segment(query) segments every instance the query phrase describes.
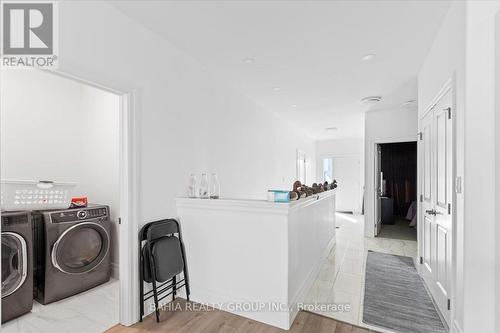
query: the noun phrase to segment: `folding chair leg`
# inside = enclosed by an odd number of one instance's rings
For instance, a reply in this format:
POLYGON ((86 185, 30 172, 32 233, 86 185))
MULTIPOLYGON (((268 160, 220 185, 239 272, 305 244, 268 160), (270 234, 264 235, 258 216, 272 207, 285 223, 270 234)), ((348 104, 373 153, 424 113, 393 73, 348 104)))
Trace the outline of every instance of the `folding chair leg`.
POLYGON ((189 280, 187 275, 185 271, 184 272, 185 287, 186 291, 187 301, 190 301, 190 291, 189 280))
POLYGON ((176 300, 175 299, 176 294, 177 290, 177 285, 176 287, 177 279, 175 275, 174 275, 172 279, 173 283, 172 284, 172 301, 176 300))
POLYGON ((140 305, 139 309, 140 315, 140 322, 144 321, 143 320, 144 312, 144 291, 143 270, 143 257, 141 252, 139 248, 139 297, 140 305))
POLYGON ((159 311, 158 296, 156 284, 156 276, 154 263, 154 259, 152 255, 150 255, 150 261, 152 277, 152 283, 154 299, 155 307, 156 320, 158 324, 160 322, 159 317, 160 314, 159 311))
POLYGON ((189 280, 186 263, 185 249, 184 246, 180 232, 179 233, 179 239, 181 243, 181 253, 184 264, 183 270, 185 289, 186 287, 186 295, 187 301, 190 301, 190 293, 189 280))

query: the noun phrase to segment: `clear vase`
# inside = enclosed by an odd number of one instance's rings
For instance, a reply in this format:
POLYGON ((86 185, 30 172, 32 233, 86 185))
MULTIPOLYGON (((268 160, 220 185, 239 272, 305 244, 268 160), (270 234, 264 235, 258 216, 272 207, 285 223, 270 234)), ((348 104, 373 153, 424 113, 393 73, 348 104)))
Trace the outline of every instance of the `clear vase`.
POLYGON ((188 197, 191 198, 197 198, 199 193, 198 192, 196 176, 193 174, 191 174, 190 177, 188 187, 188 197))
POLYGON ((213 199, 219 199, 220 195, 220 185, 217 174, 216 173, 212 173, 211 175, 210 184, 210 198, 213 199))
POLYGON ((199 189, 199 197, 203 199, 208 199, 209 197, 209 188, 208 177, 206 173, 203 173, 201 177, 199 189))

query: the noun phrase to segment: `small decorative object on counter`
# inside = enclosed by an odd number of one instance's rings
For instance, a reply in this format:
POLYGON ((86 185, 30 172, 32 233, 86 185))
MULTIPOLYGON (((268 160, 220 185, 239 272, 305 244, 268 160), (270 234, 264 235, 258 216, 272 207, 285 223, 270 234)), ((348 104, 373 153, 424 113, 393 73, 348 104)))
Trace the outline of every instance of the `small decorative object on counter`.
POLYGON ((320 182, 312 184, 312 187, 306 186, 308 185, 303 184, 299 181, 295 181, 293 185, 293 190, 289 194, 290 199, 293 200, 303 199, 304 198, 327 191, 331 190, 337 187, 337 182, 338 181, 334 180, 330 185, 327 180, 324 183, 320 182), (292 194, 292 192, 296 192, 296 194, 292 194))
POLYGON ((188 197, 191 198, 197 198, 199 194, 198 192, 196 176, 193 174, 191 174, 190 177, 188 187, 188 197))
POLYGON ((210 184, 210 199, 219 199, 220 195, 220 184, 216 173, 212 173, 211 175, 210 184))
POLYGON ((199 189, 199 197, 203 199, 208 199, 209 197, 209 188, 208 177, 206 173, 202 173, 199 189))
POLYGON ((306 190, 308 196, 312 196, 314 194, 311 188, 307 186, 305 186, 305 190, 306 190))
POLYGON ((293 190, 295 191, 299 190, 299 189, 301 186, 302 185, 300 181, 298 181, 298 180, 294 182, 293 186, 293 190))
POLYGON ((289 191, 281 190, 268 190, 268 201, 275 202, 285 202, 285 203, 290 201, 289 191))
POLYGON ((87 207, 88 203, 88 198, 86 197, 74 197, 71 199, 71 203, 70 208, 83 208, 87 207))

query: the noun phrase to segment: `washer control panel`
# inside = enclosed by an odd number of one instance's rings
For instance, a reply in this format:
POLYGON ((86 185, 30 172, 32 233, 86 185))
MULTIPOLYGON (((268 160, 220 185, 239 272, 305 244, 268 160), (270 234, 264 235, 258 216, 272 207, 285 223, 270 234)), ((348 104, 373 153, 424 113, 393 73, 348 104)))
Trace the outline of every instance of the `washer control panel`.
POLYGON ((108 211, 107 207, 101 207, 78 209, 70 209, 63 211, 54 212, 50 214, 52 223, 59 223, 79 221, 83 220, 100 219, 104 218, 108 216, 108 211))

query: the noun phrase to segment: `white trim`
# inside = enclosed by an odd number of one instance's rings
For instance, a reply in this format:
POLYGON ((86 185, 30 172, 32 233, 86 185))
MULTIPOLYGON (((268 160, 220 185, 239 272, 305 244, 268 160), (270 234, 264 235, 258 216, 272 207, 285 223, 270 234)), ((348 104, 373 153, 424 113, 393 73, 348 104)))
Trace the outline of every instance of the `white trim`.
MULTIPOLYGON (((139 285, 137 270, 138 264, 138 241, 137 236, 139 228, 140 214, 139 204, 140 176, 139 164, 140 160, 139 152, 140 142, 139 94, 138 90, 129 85, 124 85, 119 82, 101 84, 95 81, 72 74, 69 70, 42 70, 45 72, 50 73, 88 85, 120 96, 120 160, 119 164, 120 190, 120 215, 122 227, 119 228, 119 270, 120 298, 119 302, 120 312, 120 324, 129 326, 139 321, 139 303, 138 299, 139 285)), ((76 71, 78 73, 78 66, 74 66, 76 71)))
POLYGON ((137 271, 138 265, 138 235, 140 215, 139 204, 139 163, 140 159, 139 152, 139 133, 137 92, 135 90, 121 96, 120 102, 121 106, 120 119, 120 169, 119 173, 120 179, 120 210, 121 226, 119 230, 119 264, 120 288, 120 323, 127 326, 134 324, 139 320, 139 279, 137 271))
POLYGON ((304 178, 303 183, 306 184, 307 180, 307 155, 305 151, 298 149, 296 151, 296 178, 297 180, 301 180, 301 178, 299 172, 300 169, 299 164, 302 161, 298 159, 303 157, 304 169, 304 178))
POLYGON ((261 214, 266 214, 287 215, 292 210, 313 204, 317 201, 330 197, 336 193, 336 190, 329 190, 309 197, 288 203, 278 203, 261 200, 235 199, 216 199, 212 200, 208 199, 186 198, 176 198, 176 206, 179 208, 185 208, 207 210, 224 210, 244 212, 249 212, 261 214))

